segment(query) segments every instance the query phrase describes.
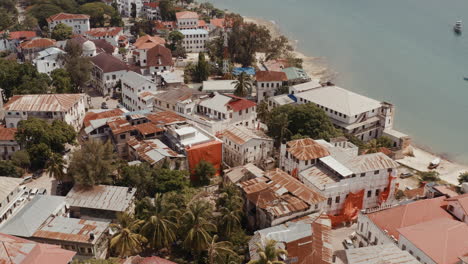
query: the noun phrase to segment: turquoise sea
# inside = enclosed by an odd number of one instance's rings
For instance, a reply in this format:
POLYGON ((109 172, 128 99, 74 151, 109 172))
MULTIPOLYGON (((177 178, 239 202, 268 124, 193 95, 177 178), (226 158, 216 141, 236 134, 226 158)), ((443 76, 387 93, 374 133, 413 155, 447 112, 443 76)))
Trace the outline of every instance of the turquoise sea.
POLYGON ((396 105, 396 129, 409 134, 418 145, 457 161, 468 164, 468 82, 462 79, 468 76, 468 1, 463 0, 298 0, 210 0, 216 7, 237 12, 245 16, 260 18, 273 21, 279 25, 283 33, 290 38, 298 41, 298 50, 309 56, 325 57, 328 66, 338 73, 336 83, 344 88, 381 100, 387 101, 396 105), (466 21, 466 32, 460 36, 456 36, 451 29, 456 20, 466 21))

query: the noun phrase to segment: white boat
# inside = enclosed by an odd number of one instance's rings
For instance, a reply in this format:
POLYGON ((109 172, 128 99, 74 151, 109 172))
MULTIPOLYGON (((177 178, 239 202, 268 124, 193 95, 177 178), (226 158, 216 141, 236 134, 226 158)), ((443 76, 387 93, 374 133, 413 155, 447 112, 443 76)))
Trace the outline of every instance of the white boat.
POLYGON ((457 21, 455 24, 453 30, 454 28, 455 33, 460 34, 462 31, 462 21, 460 20, 461 21, 457 21))
POLYGON ((430 169, 434 169, 438 167, 441 161, 441 159, 439 158, 435 158, 437 159, 432 160, 429 165, 428 168, 430 169))

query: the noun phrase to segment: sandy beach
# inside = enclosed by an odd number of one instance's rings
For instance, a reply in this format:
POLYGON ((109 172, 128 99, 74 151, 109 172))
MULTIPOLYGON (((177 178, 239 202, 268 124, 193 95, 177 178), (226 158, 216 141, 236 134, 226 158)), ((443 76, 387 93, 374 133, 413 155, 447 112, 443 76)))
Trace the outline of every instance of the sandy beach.
MULTIPOLYGON (((403 165, 418 171, 428 171, 427 167, 431 161, 438 157, 440 157, 441 161, 440 165, 436 170, 440 175, 441 179, 453 185, 459 185, 458 180, 459 173, 468 172, 468 165, 465 165, 450 161, 427 151, 415 146, 412 146, 414 156, 409 156, 396 161, 403 165)), ((333 82, 334 78, 337 74, 327 66, 325 58, 321 57, 314 57, 308 56, 296 50, 298 44, 291 40, 290 39, 291 46, 295 49, 294 54, 299 58, 303 58, 303 69, 313 78, 317 78, 323 81, 329 81, 333 82)), ((244 17, 244 21, 255 23, 266 27, 274 38, 282 35, 281 31, 278 25, 271 21, 257 18, 248 17, 244 17)))

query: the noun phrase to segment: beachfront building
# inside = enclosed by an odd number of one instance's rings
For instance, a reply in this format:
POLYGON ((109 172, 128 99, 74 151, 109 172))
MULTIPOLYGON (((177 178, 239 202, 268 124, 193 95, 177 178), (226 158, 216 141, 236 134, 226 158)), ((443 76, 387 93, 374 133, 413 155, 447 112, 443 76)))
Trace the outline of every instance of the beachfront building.
POLYGON ((287 68, 283 68, 282 71, 286 74, 287 78, 287 81, 288 85, 294 85, 311 81, 311 78, 304 69, 302 69, 295 67, 289 67, 287 68))
POLYGON ((199 24, 199 17, 197 13, 196 12, 188 11, 181 11, 183 12, 178 12, 176 13, 177 27, 179 30, 193 29, 197 29, 199 24))
POLYGON ((283 86, 287 79, 285 72, 269 71, 257 71, 255 76, 256 80, 257 96, 257 103, 260 102, 269 97, 271 97, 277 94, 281 94, 280 90, 283 86))
POLYGON ((308 187, 295 178, 280 169, 277 169, 265 172, 264 176, 241 182, 237 184, 241 189, 244 200, 244 212, 247 212, 248 227, 253 230, 266 228, 277 225, 314 213, 318 212, 322 209, 325 198, 319 193, 308 187))
POLYGON ((0 51, 9 51, 14 52, 21 42, 30 40, 36 37, 36 32, 34 31, 16 31, 12 32, 6 31, 0 31, 0 35, 7 34, 7 38, 0 39, 0 51))
POLYGON ((42 119, 51 122, 54 120, 61 120, 72 126, 78 132, 81 128, 86 110, 86 94, 35 94, 33 95, 15 95, 4 105, 3 109, 5 113, 5 123, 8 128, 16 128, 19 122, 32 117, 42 119))
POLYGON ((112 45, 118 47, 119 45, 119 41, 120 37, 124 35, 122 27, 103 27, 99 28, 93 28, 88 31, 84 32, 84 36, 90 40, 98 40, 102 39, 105 40, 112 45))
POLYGON ((273 147, 273 140, 260 130, 252 129, 242 126, 231 126, 222 133, 223 143, 223 162, 233 167, 244 165, 248 163, 252 163, 257 165, 261 165, 272 155, 273 147))
POLYGON ((58 48, 54 47, 51 47, 39 52, 35 59, 33 60, 33 64, 35 65, 38 72, 41 73, 45 73, 49 75, 50 75, 52 71, 56 69, 63 68, 64 64, 63 60, 61 58, 66 52, 58 48))
POLYGON ((121 89, 117 86, 118 82, 122 79, 123 75, 127 72, 129 68, 127 64, 115 57, 105 52, 91 58, 91 61, 93 65, 91 76, 92 82, 99 92, 103 95, 109 95, 111 96, 115 93, 121 89))
POLYGON ((82 34, 90 30, 90 15, 79 14, 58 13, 47 18, 46 20, 48 24, 49 32, 52 32, 55 27, 59 24, 64 24, 72 28, 73 34, 82 34))
POLYGON ((219 93, 224 93, 233 94, 235 90, 235 83, 233 83, 233 80, 206 80, 208 81, 203 81, 201 90, 203 93, 207 93, 207 94, 216 92, 219 93))
POLYGON ((446 199, 448 203, 447 210, 459 220, 468 224, 468 193, 466 194, 446 199))
POLYGON ((22 188, 21 184, 23 181, 23 179, 19 178, 8 177, 0 176, 0 205, 1 203, 0 212, 0 224, 4 223, 11 217, 15 210, 18 204, 18 200, 20 199, 24 192, 24 188, 22 188))
MULTIPOLYGON (((387 134, 386 131, 393 130, 394 116, 395 109, 393 105, 385 102, 381 102, 336 86, 327 86, 312 89, 294 94, 299 104, 313 103, 323 110, 335 126, 365 142, 370 140, 387 134)), ((400 147, 401 141, 394 140, 395 147, 400 147)))
POLYGON ((143 3, 143 10, 144 14, 148 20, 161 20, 161 14, 159 6, 159 2, 149 2, 147 3, 143 3))
POLYGON ((132 71, 128 71, 123 75, 121 79, 122 85, 122 103, 125 107, 127 109, 132 112, 142 110, 152 110, 154 97, 153 96, 157 90, 156 84, 151 80, 137 73, 132 71))
POLYGON ((209 37, 208 32, 207 30, 201 29, 181 29, 183 30, 179 30, 184 36, 184 38, 182 42, 182 45, 188 53, 193 53, 202 52, 206 51, 206 41, 207 43, 209 37))
POLYGON ((20 150, 20 146, 18 142, 16 141, 15 137, 17 130, 16 128, 7 128, 2 126, 1 128, 0 126, 0 158, 3 160, 11 160, 12 155, 16 152, 20 150))
POLYGON ((116 220, 119 213, 133 213, 136 188, 105 185, 97 185, 90 188, 81 188, 75 185, 67 195, 65 200, 70 210, 70 217, 79 218, 89 218, 107 220, 116 220))

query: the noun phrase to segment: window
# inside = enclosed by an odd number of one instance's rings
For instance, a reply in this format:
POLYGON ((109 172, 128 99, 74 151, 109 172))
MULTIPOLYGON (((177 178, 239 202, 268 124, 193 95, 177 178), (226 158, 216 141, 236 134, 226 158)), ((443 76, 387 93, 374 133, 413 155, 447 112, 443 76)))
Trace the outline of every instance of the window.
POLYGON ((339 203, 340 201, 340 196, 337 196, 335 199, 335 203, 339 203))
POLYGON ((380 189, 377 189, 375 192, 375 196, 379 196, 380 192, 380 189))
POLYGON ((360 177, 361 175, 361 177, 365 177, 365 173, 361 173, 360 177))
POLYGON ((328 198, 327 204, 330 206, 332 205, 332 198, 328 198))
POLYGON ((390 168, 386 171, 391 172, 394 170, 391 168, 390 168))
POLYGON ((413 255, 413 251, 411 250, 409 250, 409 252, 412 256, 413 255))
POLYGON ((374 244, 377 245, 378 243, 378 239, 379 238, 375 237, 374 244))
POLYGON ((120 139, 125 139, 126 137, 125 133, 124 135, 123 133, 121 136, 120 134, 120 139))
POLYGON ((416 257, 416 258, 419 262, 421 260, 419 256, 416 257))
POLYGON ((375 170, 377 171, 374 171, 374 175, 375 175, 379 174, 379 170, 375 170))
POLYGON ((402 250, 406 250, 406 245, 402 245, 402 250))
POLYGON ((372 196, 372 192, 370 189, 367 193, 367 196, 368 198, 372 196))
POLYGON ((368 239, 370 240, 372 234, 370 230, 368 233, 368 239))

